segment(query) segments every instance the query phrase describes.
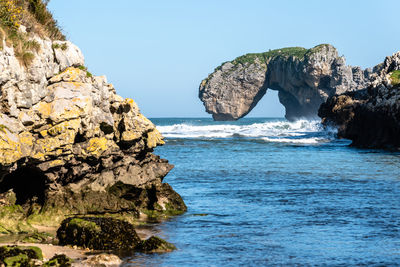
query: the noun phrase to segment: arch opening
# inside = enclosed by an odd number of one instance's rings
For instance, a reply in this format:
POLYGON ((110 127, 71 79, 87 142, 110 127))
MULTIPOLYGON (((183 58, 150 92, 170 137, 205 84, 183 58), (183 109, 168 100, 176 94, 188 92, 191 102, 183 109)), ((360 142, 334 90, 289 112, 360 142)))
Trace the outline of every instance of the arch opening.
POLYGON ((285 109, 284 105, 280 102, 278 94, 280 93, 276 90, 271 89, 267 89, 266 93, 265 94, 258 102, 250 112, 249 111, 248 117, 261 117, 280 118, 284 118, 285 116, 285 109))

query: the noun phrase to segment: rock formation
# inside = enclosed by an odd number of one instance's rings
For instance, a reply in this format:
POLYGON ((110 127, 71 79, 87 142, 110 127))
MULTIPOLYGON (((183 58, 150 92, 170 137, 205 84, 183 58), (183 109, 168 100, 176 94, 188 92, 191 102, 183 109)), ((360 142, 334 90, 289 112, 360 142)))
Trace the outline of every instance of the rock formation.
POLYGON ((370 74, 370 70, 363 70, 358 67, 346 66, 344 58, 339 56, 337 50, 331 45, 323 44, 310 49, 296 47, 279 49, 257 54, 249 54, 239 57, 232 61, 224 63, 202 81, 199 90, 199 97, 204 104, 207 112, 211 114, 215 120, 237 120, 250 112, 264 95, 268 89, 277 90, 280 102, 285 106, 287 119, 316 117, 319 106, 330 96, 348 91, 352 91, 364 88, 370 74))
POLYGON ((384 62, 376 66, 371 77, 370 84, 363 90, 356 92, 348 92, 330 97, 321 107, 319 111, 319 115, 325 125, 334 125, 338 127, 338 137, 350 139, 353 141, 352 145, 360 147, 377 148, 400 148, 400 51, 391 56, 386 58, 384 62))
MULTIPOLYGON (((0 206, 20 205, 31 222, 42 223, 46 221, 55 224, 70 214, 127 213, 138 216, 141 211, 153 210, 174 214, 185 211, 186 207, 181 198, 168 184, 162 183, 163 178, 174 167, 167 162, 152 153, 155 146, 164 144, 163 138, 152 122, 143 116, 133 99, 125 99, 117 94, 112 84, 108 83, 105 76, 92 76, 84 67, 84 58, 78 47, 68 41, 55 41, 30 33, 26 42, 35 44, 36 49, 29 52, 35 57, 28 62, 22 61, 16 54, 15 47, 8 45, 3 35, 0 57, 0 206)), ((0 230, 4 232, 4 226, 0 217, 0 230)))

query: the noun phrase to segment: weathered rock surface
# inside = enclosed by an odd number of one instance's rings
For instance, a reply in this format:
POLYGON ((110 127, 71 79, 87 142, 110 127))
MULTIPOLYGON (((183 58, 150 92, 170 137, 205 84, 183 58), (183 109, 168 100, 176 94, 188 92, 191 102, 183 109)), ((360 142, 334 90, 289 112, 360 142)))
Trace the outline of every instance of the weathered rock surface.
POLYGON ((14 204, 21 205, 29 218, 35 223, 49 223, 56 224, 70 214, 107 213, 129 213, 137 216, 142 209, 151 209, 156 207, 160 212, 170 210, 185 211, 186 207, 179 195, 166 184, 162 183, 163 178, 174 167, 167 162, 152 153, 155 146, 164 144, 163 138, 152 122, 141 114, 137 105, 132 99, 125 99, 116 94, 114 87, 102 76, 93 77, 84 67, 84 58, 78 47, 70 42, 56 41, 31 35, 29 38, 36 41, 40 46, 28 68, 18 60, 13 49, 3 39, 3 48, 0 52, 0 200, 0 208, 14 204), (15 203, 7 203, 10 192, 16 195, 15 203))
POLYGON ((319 111, 319 115, 325 125, 334 125, 338 127, 338 137, 350 139, 353 141, 352 145, 360 147, 377 148, 400 148, 400 86, 399 82, 400 72, 400 51, 391 56, 386 58, 384 62, 376 66, 372 75, 370 85, 363 90, 356 92, 348 92, 330 97, 321 107, 319 111))
POLYGON ((85 266, 121 266, 122 262, 122 261, 119 257, 115 255, 102 253, 103 254, 94 255, 89 257, 85 260, 81 263, 85 266))
POLYGON ((98 250, 134 250, 141 242, 141 241, 135 230, 133 225, 124 221, 116 219, 104 217, 75 217, 73 218, 69 218, 63 221, 57 232, 57 236, 59 240, 59 245, 76 245, 80 247, 88 248, 98 250))
POLYGON ((177 249, 174 245, 158 237, 153 236, 145 240, 141 240, 137 234, 133 225, 125 221, 120 220, 107 217, 72 217, 64 220, 57 231, 57 235, 60 245, 75 245, 80 247, 98 250, 109 250, 121 253, 127 252, 138 251, 149 253, 158 252, 169 252, 177 249))
POLYGON ((211 114, 215 120, 237 120, 250 112, 264 95, 268 88, 279 92, 279 100, 285 106, 287 119, 292 120, 299 118, 316 117, 319 106, 330 96, 348 91, 358 90, 366 86, 371 71, 361 69, 357 67, 346 66, 344 57, 339 57, 337 51, 333 46, 325 44, 309 49, 298 47, 280 49, 258 54, 249 54, 239 57, 232 61, 224 63, 220 66, 204 80, 200 83, 199 97, 204 104, 207 112, 211 114))

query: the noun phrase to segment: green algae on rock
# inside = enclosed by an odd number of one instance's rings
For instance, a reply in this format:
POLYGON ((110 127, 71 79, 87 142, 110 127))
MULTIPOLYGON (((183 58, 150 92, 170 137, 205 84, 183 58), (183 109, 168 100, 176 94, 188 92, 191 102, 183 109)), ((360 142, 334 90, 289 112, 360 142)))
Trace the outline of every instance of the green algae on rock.
POLYGON ((135 230, 133 225, 124 221, 111 218, 99 217, 76 217, 72 218, 69 218, 63 221, 57 232, 57 236, 59 240, 60 245, 76 245, 80 247, 98 250, 134 250, 135 248, 141 241, 135 230))
POLYGON ((73 260, 63 254, 59 254, 52 257, 49 261, 45 262, 42 266, 47 267, 53 266, 54 267, 65 267, 72 266, 73 260))
POLYGON ((140 251, 148 253, 155 253, 170 252, 177 249, 176 248, 173 244, 172 244, 158 237, 154 236, 152 236, 146 240, 142 241, 140 245, 136 248, 140 251))
POLYGON ((34 243, 47 244, 51 244, 55 242, 54 237, 48 233, 42 232, 35 232, 27 235, 20 241, 23 243, 34 243))
POLYGON ((57 236, 61 245, 76 245, 80 247, 98 250, 105 250, 121 252, 134 251, 139 251, 148 253, 157 252, 169 252, 177 249, 174 245, 158 237, 153 236, 146 240, 141 240, 137 234, 133 225, 127 222, 120 220, 107 217, 72 217, 63 221, 57 232, 57 236))
POLYGON ((34 266, 32 260, 34 259, 38 260, 42 260, 43 258, 42 252, 40 248, 36 247, 12 246, 2 246, 0 249, 0 263, 2 263, 6 266, 34 266))

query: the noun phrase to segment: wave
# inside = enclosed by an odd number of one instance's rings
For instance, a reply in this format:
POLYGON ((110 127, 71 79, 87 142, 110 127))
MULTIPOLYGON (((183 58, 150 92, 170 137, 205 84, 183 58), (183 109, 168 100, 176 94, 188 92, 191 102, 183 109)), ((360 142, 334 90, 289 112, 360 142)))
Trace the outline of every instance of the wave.
POLYGON ((281 120, 279 121, 269 121, 260 123, 246 124, 242 125, 238 124, 216 124, 212 123, 204 125, 199 125, 188 123, 183 123, 164 126, 157 126, 160 132, 167 138, 234 138, 239 137, 260 139, 269 142, 289 143, 314 144, 324 142, 328 142, 333 139, 334 134, 334 130, 330 129, 327 130, 322 127, 319 121, 315 120, 300 120, 293 122, 281 120))

